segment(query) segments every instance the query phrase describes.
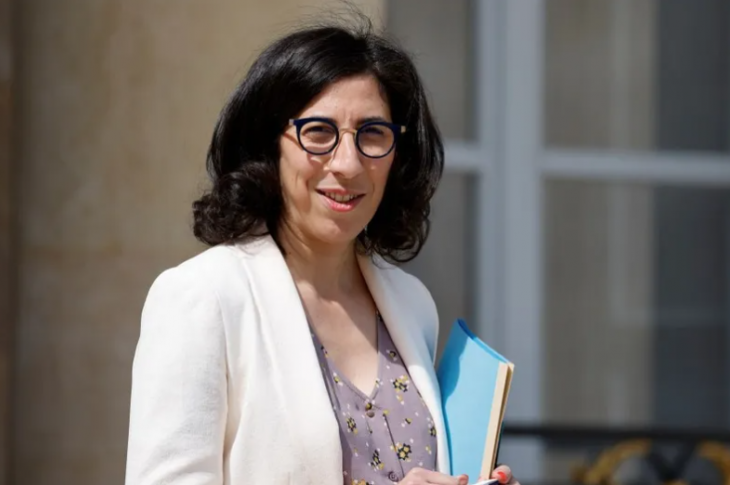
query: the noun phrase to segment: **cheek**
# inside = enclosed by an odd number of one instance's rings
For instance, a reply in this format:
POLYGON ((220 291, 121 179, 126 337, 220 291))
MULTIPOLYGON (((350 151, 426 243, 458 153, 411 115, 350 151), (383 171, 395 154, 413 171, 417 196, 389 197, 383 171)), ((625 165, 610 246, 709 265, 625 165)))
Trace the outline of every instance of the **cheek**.
POLYGON ((385 190, 392 164, 392 160, 388 160, 387 163, 377 163, 372 165, 370 172, 371 183, 372 183, 374 189, 374 193, 378 202, 380 201, 385 190))
POLYGON ((301 205, 303 199, 307 199, 309 195, 309 187, 317 175, 318 171, 316 164, 312 163, 305 154, 299 153, 288 153, 283 149, 280 161, 280 175, 283 193, 285 200, 291 201, 301 205))

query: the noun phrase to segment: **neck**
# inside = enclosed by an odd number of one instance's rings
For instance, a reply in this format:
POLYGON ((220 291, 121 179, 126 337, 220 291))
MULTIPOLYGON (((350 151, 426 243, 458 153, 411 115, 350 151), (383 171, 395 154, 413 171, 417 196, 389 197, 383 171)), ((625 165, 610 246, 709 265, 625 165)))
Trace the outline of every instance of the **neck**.
POLYGON ((355 251, 355 242, 341 245, 327 245, 310 241, 302 235, 283 227, 279 234, 280 241, 285 253, 285 259, 295 281, 301 290, 303 286, 315 291, 319 296, 328 299, 344 293, 352 292, 361 282, 361 276, 355 251))

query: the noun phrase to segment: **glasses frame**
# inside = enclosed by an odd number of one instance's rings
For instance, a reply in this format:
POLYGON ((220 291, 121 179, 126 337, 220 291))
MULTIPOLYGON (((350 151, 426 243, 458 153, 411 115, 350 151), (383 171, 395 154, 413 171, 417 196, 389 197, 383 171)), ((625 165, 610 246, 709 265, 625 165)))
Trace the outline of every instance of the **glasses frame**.
POLYGON ((338 146, 341 139, 341 133, 353 133, 356 147, 363 156, 373 159, 379 159, 388 156, 395 148, 400 135, 406 132, 405 126, 384 121, 370 121, 365 123, 356 129, 346 128, 340 128, 331 120, 327 118, 317 117, 308 117, 310 118, 289 119, 289 125, 295 126, 297 134, 297 139, 300 146, 303 150, 310 154, 319 156, 329 154, 338 146), (301 137, 301 130, 303 126, 311 122, 321 122, 329 125, 334 129, 336 136, 335 140, 331 147, 327 150, 322 152, 315 152, 306 148, 302 142, 301 137), (390 148, 385 154, 378 156, 372 156, 365 153, 360 146, 359 141, 359 136, 362 130, 372 126, 381 126, 390 129, 393 133, 393 142, 390 148))

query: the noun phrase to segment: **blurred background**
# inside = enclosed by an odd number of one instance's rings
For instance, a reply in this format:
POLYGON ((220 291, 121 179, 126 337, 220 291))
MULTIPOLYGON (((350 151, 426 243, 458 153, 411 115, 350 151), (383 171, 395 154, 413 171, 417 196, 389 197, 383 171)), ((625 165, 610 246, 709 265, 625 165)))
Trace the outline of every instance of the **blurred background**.
MULTIPOLYGON (((499 461, 510 464, 523 484, 730 483, 730 190, 730 1, 716 0, 362 0, 355 3, 415 56, 447 144, 446 173, 434 203, 432 236, 420 256, 406 266, 429 286, 440 308, 443 340, 454 318, 464 316, 479 335, 517 364, 499 461)), ((205 186, 204 157, 218 110, 259 51, 270 41, 339 4, 328 0, 153 0, 0 0, 0 477, 1 485, 80 485, 123 483, 132 357, 139 331, 139 313, 150 283, 159 272, 202 250, 190 230, 190 204, 205 186)))

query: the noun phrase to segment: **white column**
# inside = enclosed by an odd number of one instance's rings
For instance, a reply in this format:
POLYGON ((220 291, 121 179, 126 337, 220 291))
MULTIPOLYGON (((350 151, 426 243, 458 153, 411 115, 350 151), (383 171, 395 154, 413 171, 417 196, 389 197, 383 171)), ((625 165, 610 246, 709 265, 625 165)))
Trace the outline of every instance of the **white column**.
POLYGON ((475 301, 476 328, 478 335, 492 346, 500 350, 503 343, 500 282, 501 241, 499 237, 501 225, 501 193, 496 160, 499 158, 502 144, 500 138, 503 118, 501 98, 502 80, 500 73, 503 66, 503 39, 500 21, 501 9, 499 4, 501 0, 484 0, 475 3, 474 27, 475 37, 475 109, 476 136, 478 144, 477 158, 479 167, 476 193, 475 228, 477 254, 475 273, 476 296, 475 301))
MULTIPOLYGON (((512 0, 499 4, 503 10, 504 61, 501 67, 503 79, 503 147, 498 169, 503 194, 501 203, 502 293, 503 351, 515 364, 515 377, 508 406, 507 419, 511 422, 540 423, 542 415, 542 379, 543 357, 542 318, 542 276, 541 183, 537 160, 542 150, 543 64, 545 8, 543 0, 512 0)), ((543 445, 537 440, 521 441, 503 445, 500 460, 514 467, 516 475, 529 479, 542 478, 543 445)))

